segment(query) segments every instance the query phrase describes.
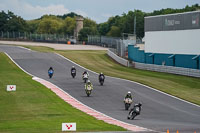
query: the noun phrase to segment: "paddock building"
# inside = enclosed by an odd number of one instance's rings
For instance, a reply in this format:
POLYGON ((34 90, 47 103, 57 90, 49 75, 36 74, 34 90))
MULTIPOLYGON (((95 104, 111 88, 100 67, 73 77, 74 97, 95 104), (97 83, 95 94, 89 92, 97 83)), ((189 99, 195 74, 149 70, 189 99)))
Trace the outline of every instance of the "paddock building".
POLYGON ((162 65, 181 67, 197 69, 200 69, 200 42, 200 11, 189 12, 181 13, 166 15, 153 16, 145 17, 145 46, 143 50, 135 45, 128 45, 128 57, 133 61, 142 63, 162 65))

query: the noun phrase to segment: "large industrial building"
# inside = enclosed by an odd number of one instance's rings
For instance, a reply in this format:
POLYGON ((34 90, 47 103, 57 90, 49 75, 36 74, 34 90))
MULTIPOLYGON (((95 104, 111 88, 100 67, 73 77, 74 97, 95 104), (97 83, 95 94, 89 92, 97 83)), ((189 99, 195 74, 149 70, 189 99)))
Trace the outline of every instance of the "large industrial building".
POLYGON ((199 69, 200 64, 199 60, 200 60, 199 54, 200 56, 200 11, 193 11, 195 12, 190 12, 174 14, 166 15, 155 16, 145 17, 145 50, 140 50, 137 47, 129 45, 128 50, 129 59, 130 59, 136 62, 152 64, 163 65, 182 67, 188 68, 199 69))

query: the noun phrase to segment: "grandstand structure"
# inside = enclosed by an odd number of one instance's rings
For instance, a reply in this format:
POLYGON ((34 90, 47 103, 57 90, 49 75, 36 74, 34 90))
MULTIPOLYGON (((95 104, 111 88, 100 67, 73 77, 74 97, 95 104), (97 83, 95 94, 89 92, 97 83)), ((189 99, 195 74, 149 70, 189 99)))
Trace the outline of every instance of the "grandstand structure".
POLYGON ((136 62, 143 63, 161 65, 180 67, 196 69, 200 69, 200 15, 200 11, 192 11, 194 12, 189 12, 173 14, 165 15, 153 16, 145 17, 145 46, 144 50, 140 50, 137 46, 129 45, 128 48, 128 56, 131 60, 136 62))

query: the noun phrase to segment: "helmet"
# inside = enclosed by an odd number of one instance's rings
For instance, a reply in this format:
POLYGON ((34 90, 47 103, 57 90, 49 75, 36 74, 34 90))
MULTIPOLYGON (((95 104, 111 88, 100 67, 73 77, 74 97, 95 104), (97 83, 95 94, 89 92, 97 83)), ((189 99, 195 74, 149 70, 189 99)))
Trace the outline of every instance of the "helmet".
POLYGON ((72 68, 75 68, 73 65, 72 68))
POLYGON ((53 69, 51 66, 50 69, 53 69))
POLYGON ((129 92, 128 90, 128 94, 131 94, 130 90, 129 92))
POLYGON ((142 106, 142 103, 140 102, 137 104, 140 106, 142 106))
POLYGON ((100 74, 102 75, 104 73, 101 72, 100 74))
POLYGON ((87 83, 91 83, 89 79, 87 82, 87 83))

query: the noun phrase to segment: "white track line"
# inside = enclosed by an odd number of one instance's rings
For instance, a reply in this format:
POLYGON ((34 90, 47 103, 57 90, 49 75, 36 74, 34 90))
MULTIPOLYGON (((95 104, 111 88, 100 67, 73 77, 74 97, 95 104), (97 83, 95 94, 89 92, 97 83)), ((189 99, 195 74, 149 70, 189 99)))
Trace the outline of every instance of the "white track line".
MULTIPOLYGON (((161 91, 156 89, 143 84, 133 81, 125 79, 117 78, 118 77, 107 76, 106 74, 106 76, 111 78, 118 79, 130 82, 143 86, 150 89, 158 92, 168 96, 176 99, 189 104, 193 105, 197 107, 200 107, 199 105, 192 103, 188 101, 182 99, 174 96, 161 91)), ((71 62, 72 63, 73 63, 82 68, 93 73, 97 74, 99 74, 82 66, 76 63, 65 57, 64 56, 57 53, 54 53, 61 57, 71 62)))
POLYGON ((31 49, 23 47, 24 46, 16 46, 18 47, 26 50, 33 51, 31 49))
POLYGON ((4 52, 9 58, 13 63, 14 61, 15 66, 16 65, 23 71, 27 74, 33 77, 34 75, 31 74, 26 71, 13 60, 10 56, 11 55, 9 55, 5 52, 4 52))

